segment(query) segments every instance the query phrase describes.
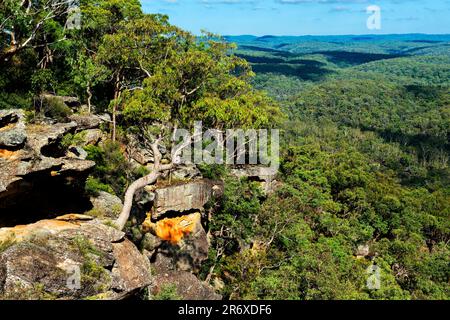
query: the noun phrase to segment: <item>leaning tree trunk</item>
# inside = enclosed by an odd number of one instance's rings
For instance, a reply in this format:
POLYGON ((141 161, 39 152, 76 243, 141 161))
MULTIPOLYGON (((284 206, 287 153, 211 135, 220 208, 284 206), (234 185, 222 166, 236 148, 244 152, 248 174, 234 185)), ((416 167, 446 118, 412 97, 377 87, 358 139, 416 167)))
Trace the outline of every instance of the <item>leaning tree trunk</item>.
POLYGON ((161 139, 157 139, 154 143, 151 144, 151 148, 153 152, 154 158, 154 164, 153 169, 151 173, 133 182, 127 189, 125 194, 124 203, 122 210, 119 216, 115 222, 116 226, 121 230, 125 227, 125 225, 129 218, 133 203, 134 198, 134 194, 139 190, 148 185, 155 183, 159 177, 162 172, 169 170, 173 168, 173 164, 168 164, 162 165, 160 164, 162 156, 158 148, 158 145, 161 139))
POLYGON ((134 194, 140 189, 148 185, 156 182, 160 174, 160 169, 156 169, 150 174, 135 181, 129 186, 125 194, 124 203, 121 213, 117 219, 115 223, 117 227, 121 230, 125 227, 126 222, 128 221, 133 203, 134 198, 134 194))
MULTIPOLYGON (((153 169, 151 173, 133 182, 127 189, 125 195, 123 208, 119 216, 115 222, 116 226, 121 230, 125 227, 125 225, 129 218, 133 203, 134 198, 134 194, 140 189, 148 185, 156 182, 162 172, 173 169, 179 161, 179 157, 183 149, 191 143, 193 136, 188 139, 175 150, 173 150, 172 157, 172 162, 168 164, 161 164, 162 155, 159 150, 158 146, 162 138, 159 138, 154 142, 150 145, 153 152, 154 160, 154 164, 153 169)), ((175 129, 176 132, 176 126, 175 129)), ((175 131, 174 134, 175 137, 175 131)))

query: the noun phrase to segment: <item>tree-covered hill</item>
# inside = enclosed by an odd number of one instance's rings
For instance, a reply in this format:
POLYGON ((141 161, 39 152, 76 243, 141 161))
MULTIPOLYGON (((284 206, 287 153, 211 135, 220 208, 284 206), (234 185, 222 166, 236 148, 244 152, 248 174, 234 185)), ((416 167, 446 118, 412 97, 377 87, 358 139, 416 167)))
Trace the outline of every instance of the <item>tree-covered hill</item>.
MULTIPOLYGON (((52 153, 55 161, 71 147, 95 163, 80 192, 87 197, 103 192, 124 203, 117 219, 109 225, 126 231, 127 237, 144 250, 153 250, 148 260, 154 262, 159 249, 173 244, 156 232, 150 240, 144 235, 143 218, 157 224, 153 212, 137 206, 154 201, 137 193, 150 184, 150 193, 157 188, 186 183, 191 175, 225 182, 220 198, 211 198, 201 214, 195 211, 204 242, 201 249, 205 259, 201 265, 189 271, 228 299, 450 299, 450 83, 450 35, 323 36, 289 37, 247 35, 221 38, 205 32, 200 38, 171 24, 168 16, 143 13, 139 0, 80 0, 83 24, 79 29, 66 29, 67 6, 46 6, 47 1, 23 1, 7 0, 0 3, 0 24, 7 32, 0 33, 0 109, 16 109, 13 114, 20 114, 20 125, 43 126, 50 130, 55 123, 69 127, 73 111, 56 96, 72 96, 84 105, 74 116, 108 119, 95 127, 102 143, 78 145, 84 138, 74 132, 66 134, 48 148, 38 148, 46 161, 52 153), (209 128, 280 128, 282 132, 280 168, 270 191, 265 193, 259 177, 240 178, 224 165, 203 164, 185 171, 183 177, 171 180, 179 159, 168 152, 174 128, 191 128, 199 119, 209 128), (374 288, 368 284, 374 268, 379 271, 380 287, 374 288), (136 145, 145 166, 132 157, 130 152, 136 145), (135 201, 138 196, 144 198, 136 205, 135 201)), ((0 160, 14 168, 16 147, 0 147, 0 160)), ((90 259, 93 249, 88 247, 86 271, 91 278, 100 273, 90 259)), ((0 135, 10 130, 11 113, 5 112, 0 135)), ((170 288, 160 296, 167 298, 180 297, 170 288)), ((52 167, 46 179, 58 178, 59 172, 52 167)), ((0 242, 0 254, 12 244, 0 242)), ((23 162, 40 160, 24 154, 23 162)), ((169 270, 176 275, 185 270, 169 270)), ((166 252, 180 249, 176 245, 166 252)))

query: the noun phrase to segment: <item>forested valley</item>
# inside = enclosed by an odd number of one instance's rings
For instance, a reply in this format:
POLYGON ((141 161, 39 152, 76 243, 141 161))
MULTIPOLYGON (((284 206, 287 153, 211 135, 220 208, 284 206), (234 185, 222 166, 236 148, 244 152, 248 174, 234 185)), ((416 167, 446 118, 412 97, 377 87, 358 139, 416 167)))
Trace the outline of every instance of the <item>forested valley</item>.
MULTIPOLYGON (((80 144, 84 137, 75 131, 66 131, 54 145, 41 149, 46 158, 57 158, 75 146, 95 164, 82 180, 81 193, 87 197, 107 193, 124 201, 127 189, 137 180, 147 176, 160 164, 156 187, 186 183, 187 177, 177 179, 163 174, 164 168, 173 169, 163 146, 174 127, 191 128, 195 120, 215 128, 277 128, 281 130, 280 167, 271 192, 263 191, 259 180, 233 175, 226 165, 204 164, 197 167, 204 179, 223 182, 223 194, 205 204, 201 224, 208 236, 207 257, 189 271, 224 299, 293 299, 297 300, 348 299, 450 299, 450 35, 336 36, 310 37, 193 35, 171 24, 168 16, 143 13, 138 0, 81 0, 83 22, 80 29, 65 28, 66 8, 45 7, 45 1, 7 1, 0 2, 0 26, 15 33, 0 33, 0 111, 21 110, 28 125, 39 131, 39 125, 67 123, 78 113, 89 118, 106 114, 110 118, 99 126, 103 142, 80 144), (131 137, 152 151, 150 165, 130 160, 131 137), (56 98, 76 96, 85 109, 75 111, 56 98), (367 284, 374 266, 378 269, 380 285, 375 290, 367 284)), ((77 237, 75 245, 82 253, 84 278, 90 289, 75 298, 98 297, 105 289, 107 274, 98 259, 85 258, 96 254, 93 247, 77 237), (93 290, 92 283, 104 285, 93 290)), ((150 208, 136 203, 123 230, 130 241, 141 250, 158 252, 145 234, 142 212, 150 208)), ((183 296, 174 284, 165 285, 153 295, 144 290, 134 293, 141 298, 179 299, 183 296)), ((10 127, 0 128, 0 165, 5 173, 19 147, 6 145, 1 134, 10 127)), ((13 298, 49 298, 46 281, 37 292, 14 293, 13 298)), ((0 232, 0 257, 14 248, 14 239, 3 239, 0 232)), ((64 167, 53 165, 34 174, 64 175, 64 167)), ((2 214, 12 208, 0 194, 2 214)), ((83 213, 97 217, 103 213, 87 208, 83 213)), ((0 271, 0 297, 8 298, 3 291, 0 271)), ((108 227, 117 228, 113 220, 104 222, 108 227)))

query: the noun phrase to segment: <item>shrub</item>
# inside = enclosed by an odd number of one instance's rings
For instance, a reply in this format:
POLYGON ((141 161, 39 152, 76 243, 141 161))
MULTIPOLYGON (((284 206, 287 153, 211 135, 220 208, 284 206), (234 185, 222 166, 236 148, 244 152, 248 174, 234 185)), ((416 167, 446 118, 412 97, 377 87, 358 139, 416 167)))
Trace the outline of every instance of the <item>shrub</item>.
POLYGON ((89 176, 86 181, 85 188, 85 190, 88 195, 97 196, 100 190, 101 191, 107 192, 113 194, 114 194, 114 190, 113 189, 110 185, 102 183, 99 179, 89 176))
POLYGON ((127 175, 129 171, 129 166, 124 155, 123 154, 119 143, 110 141, 98 146, 90 145, 84 148, 88 153, 87 159, 94 161, 96 165, 91 177, 87 183, 87 190, 95 192, 101 190, 118 195, 122 195, 127 185, 127 175))
POLYGON ((225 165, 215 164, 200 164, 197 166, 204 178, 210 179, 213 180, 219 180, 226 176, 226 172, 227 174, 225 165))
POLYGON ((49 97, 43 100, 41 112, 43 112, 45 116, 55 119, 59 121, 65 121, 72 112, 70 108, 60 99, 56 97, 49 97))
POLYGON ((159 292, 153 296, 153 300, 182 300, 182 297, 177 293, 177 289, 175 284, 163 284, 159 292))

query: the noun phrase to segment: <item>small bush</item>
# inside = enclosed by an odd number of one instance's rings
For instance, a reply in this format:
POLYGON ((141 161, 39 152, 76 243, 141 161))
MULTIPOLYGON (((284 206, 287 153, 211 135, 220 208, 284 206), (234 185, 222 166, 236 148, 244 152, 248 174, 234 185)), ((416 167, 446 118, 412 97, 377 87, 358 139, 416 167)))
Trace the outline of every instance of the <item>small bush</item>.
POLYGON ((213 180, 219 180, 223 178, 227 173, 225 165, 215 164, 200 164, 197 166, 204 178, 210 179, 213 180))
POLYGON ((157 294, 153 296, 153 300, 182 300, 182 297, 177 293, 177 289, 175 284, 166 284, 162 286, 160 290, 157 294))
POLYGON ((55 119, 59 121, 65 121, 72 113, 71 109, 60 99, 56 97, 48 97, 43 101, 42 108, 41 112, 43 112, 45 116, 55 119))
POLYGON ((85 188, 86 193, 89 195, 96 196, 98 195, 100 191, 109 192, 107 193, 115 194, 113 189, 110 185, 102 183, 99 179, 89 176, 86 181, 85 188))
POLYGON ((118 195, 122 195, 128 183, 127 175, 130 170, 129 165, 122 151, 120 144, 115 142, 110 141, 98 146, 89 145, 84 148, 88 153, 87 159, 93 161, 97 164, 91 176, 97 180, 92 180, 90 187, 96 187, 95 189, 101 190, 118 195))

